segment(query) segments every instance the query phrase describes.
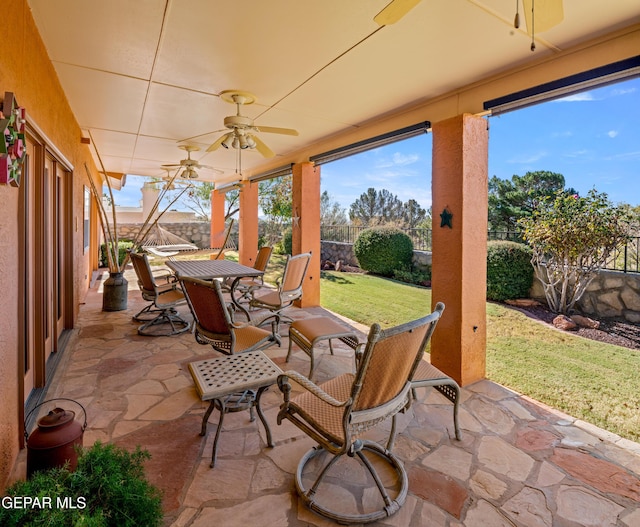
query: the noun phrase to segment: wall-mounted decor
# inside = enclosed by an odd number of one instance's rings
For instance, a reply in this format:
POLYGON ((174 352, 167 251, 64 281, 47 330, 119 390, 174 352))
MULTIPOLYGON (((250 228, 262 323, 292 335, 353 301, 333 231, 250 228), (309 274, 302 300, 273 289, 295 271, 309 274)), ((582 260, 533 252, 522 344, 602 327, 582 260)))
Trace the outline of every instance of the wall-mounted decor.
POLYGON ((25 109, 19 106, 12 92, 5 92, 4 98, 0 104, 0 132, 3 137, 0 141, 0 184, 9 184, 16 187, 20 185, 23 164, 25 156, 25 131, 26 113, 25 109))
POLYGON ((442 228, 447 227, 452 228, 452 221, 453 215, 447 206, 443 211, 440 215, 441 219, 440 227, 442 228))

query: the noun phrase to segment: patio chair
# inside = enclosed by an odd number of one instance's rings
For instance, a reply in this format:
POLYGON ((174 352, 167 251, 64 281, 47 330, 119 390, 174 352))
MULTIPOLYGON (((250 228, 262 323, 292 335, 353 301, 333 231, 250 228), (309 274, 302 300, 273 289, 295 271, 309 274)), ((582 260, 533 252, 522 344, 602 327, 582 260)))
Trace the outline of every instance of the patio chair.
MULTIPOLYGON (((246 302, 250 301, 252 292, 264 287, 264 283, 263 276, 252 278, 246 277, 239 280, 235 287, 237 293, 236 298, 236 302, 246 302)), ((260 271, 265 272, 271 257, 273 248, 269 246, 264 246, 258 251, 253 268, 260 271)), ((235 279, 224 279, 221 284, 223 291, 230 292, 235 279)))
POLYGON ((130 256, 137 278, 143 299, 151 303, 133 317, 134 321, 145 322, 138 329, 139 334, 149 336, 166 336, 180 334, 190 329, 190 323, 182 318, 177 311, 176 307, 180 304, 185 302, 185 298, 176 279, 167 273, 154 276, 146 254, 131 252, 130 256), (169 324, 170 330, 159 330, 156 326, 169 324), (157 314, 152 318, 147 318, 148 314, 157 314))
POLYGON ((271 314, 264 318, 243 323, 235 322, 233 318, 234 306, 225 302, 219 281, 208 281, 187 277, 180 277, 180 282, 194 319, 196 341, 201 344, 209 344, 215 350, 228 355, 249 351, 259 350, 270 346, 275 343, 281 345, 281 338, 277 332, 279 319, 278 314, 271 314), (266 323, 271 318, 271 332, 258 326, 266 323))
POLYGON ((249 303, 250 308, 266 309, 274 313, 279 314, 281 319, 286 318, 288 322, 293 320, 289 317, 285 317, 281 312, 286 308, 292 305, 294 301, 300 299, 303 293, 303 283, 311 257, 311 252, 299 254, 294 256, 288 256, 285 266, 282 278, 277 281, 278 288, 264 293, 256 294, 260 291, 252 291, 249 303))
MULTIPOLYGON (((319 444, 300 460, 295 476, 296 489, 304 503, 313 511, 340 523, 365 523, 379 520, 397 512, 404 503, 408 488, 408 479, 403 464, 390 450, 373 441, 360 437, 364 432, 409 406, 411 399, 411 379, 415 371, 444 308, 444 304, 438 303, 433 313, 422 318, 390 329, 382 330, 378 324, 372 324, 364 352, 359 352, 356 374, 346 373, 320 385, 315 384, 298 372, 289 371, 278 377, 278 385, 284 397, 277 419, 279 424, 286 418, 319 444), (354 490, 353 496, 343 500, 335 500, 336 493, 335 486, 342 486, 344 491, 354 490), (291 398, 291 380, 303 389, 302 393, 291 398), (380 496, 377 504, 369 489, 375 484, 380 496), (359 460, 363 468, 354 467, 350 457, 359 460), (383 469, 384 479, 379 475, 375 465, 383 469), (344 510, 335 510, 339 503, 351 505, 340 505, 344 510), (393 489, 394 499, 389 494, 389 489, 393 489)), ((391 433, 395 437, 395 425, 391 433)))

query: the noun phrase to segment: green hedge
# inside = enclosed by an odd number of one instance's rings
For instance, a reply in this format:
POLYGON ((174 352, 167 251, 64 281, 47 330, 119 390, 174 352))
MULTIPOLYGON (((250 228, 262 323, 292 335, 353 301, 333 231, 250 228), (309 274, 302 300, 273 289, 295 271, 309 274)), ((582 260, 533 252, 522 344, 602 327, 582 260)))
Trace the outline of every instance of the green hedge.
POLYGON ((532 251, 527 245, 509 241, 489 241, 488 245, 487 262, 487 299, 499 301, 520 298, 527 298, 533 282, 534 269, 531 263, 532 251))
POLYGON ((391 276, 397 271, 411 271, 413 255, 413 244, 410 237, 399 229, 387 227, 378 227, 362 231, 354 243, 354 252, 361 268, 373 273, 385 276, 391 276))
MULTIPOLYGON (((119 264, 120 266, 123 262, 128 250, 130 250, 133 246, 133 242, 126 240, 119 240, 118 245, 118 254, 119 264)), ((108 267, 108 261, 106 251, 106 245, 104 242, 100 247, 100 267, 108 267)))

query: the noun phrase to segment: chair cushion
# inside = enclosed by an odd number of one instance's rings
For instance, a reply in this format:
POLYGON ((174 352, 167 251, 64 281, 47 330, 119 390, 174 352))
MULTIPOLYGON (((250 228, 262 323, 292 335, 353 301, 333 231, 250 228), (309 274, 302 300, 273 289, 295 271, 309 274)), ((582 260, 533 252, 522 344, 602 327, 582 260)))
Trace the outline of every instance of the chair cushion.
POLYGON ((271 332, 261 328, 252 326, 249 326, 241 328, 235 330, 236 342, 234 352, 237 353, 250 349, 259 344, 272 338, 273 336, 271 332))
MULTIPOLYGON (((304 392, 292 400, 290 405, 315 428, 321 429, 323 434, 330 440, 338 445, 343 444, 345 440, 343 424, 344 407, 335 407, 325 402, 310 392, 304 392)), ((355 376, 348 372, 320 385, 321 389, 339 401, 346 401, 350 396, 355 376)))

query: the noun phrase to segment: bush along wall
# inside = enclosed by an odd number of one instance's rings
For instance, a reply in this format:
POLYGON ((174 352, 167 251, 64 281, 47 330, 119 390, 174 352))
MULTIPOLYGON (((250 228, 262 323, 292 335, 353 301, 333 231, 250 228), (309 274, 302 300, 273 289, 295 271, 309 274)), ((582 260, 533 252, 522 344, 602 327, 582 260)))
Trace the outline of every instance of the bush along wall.
POLYGON ((487 248, 487 300, 503 301, 508 299, 527 298, 533 282, 534 269, 531 263, 532 251, 527 245, 508 241, 489 241, 487 248))
POLYGON ((362 269, 377 274, 385 276, 391 276, 397 271, 410 271, 413 257, 413 244, 410 237, 399 229, 386 227, 366 229, 359 235, 354 244, 354 253, 362 269))

